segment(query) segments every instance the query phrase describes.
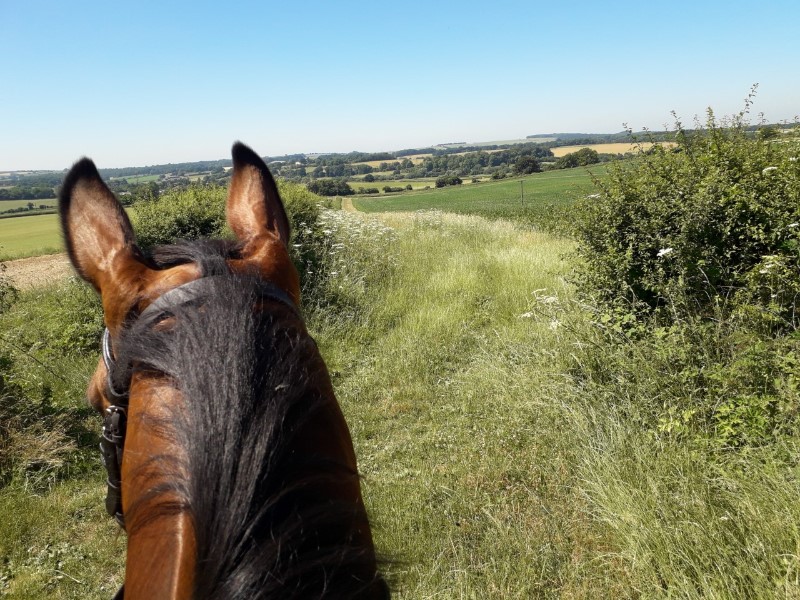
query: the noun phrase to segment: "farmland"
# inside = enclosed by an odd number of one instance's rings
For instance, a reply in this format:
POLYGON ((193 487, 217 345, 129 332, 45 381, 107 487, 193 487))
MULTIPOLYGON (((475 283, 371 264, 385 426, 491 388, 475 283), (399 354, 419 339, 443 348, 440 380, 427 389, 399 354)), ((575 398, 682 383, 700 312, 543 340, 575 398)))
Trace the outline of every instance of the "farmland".
MULTIPOLYGON (((367 197, 352 199, 356 208, 364 212, 409 211, 424 209, 436 209, 459 213, 484 213, 510 207, 524 207, 526 201, 531 205, 545 203, 564 205, 569 204, 579 197, 590 193, 592 186, 590 172, 584 169, 554 171, 513 179, 445 187, 385 198, 367 197)), ((604 168, 600 167, 596 171, 603 172, 604 168)))
MULTIPOLYGON (((655 144, 651 142, 642 142, 637 144, 631 143, 608 143, 580 145, 554 147, 551 150, 555 157, 559 158, 582 149, 583 148, 589 148, 601 154, 619 154, 634 153, 646 150, 652 147, 655 144)), ((667 142, 661 144, 669 145, 667 142)))
POLYGON ((0 219, 0 260, 5 260, 62 251, 63 247, 56 213, 45 215, 33 215, 14 218, 0 219))
MULTIPOLYGON (((507 217, 530 222, 557 207, 565 210, 577 199, 592 192, 591 172, 581 168, 535 174, 526 177, 437 188, 433 178, 368 183, 359 181, 351 181, 352 186, 376 187, 386 185, 404 187, 409 184, 415 189, 413 193, 367 197, 354 197, 353 202, 357 209, 366 212, 390 212, 435 209, 464 214, 478 214, 494 217, 507 217)), ((8 219, 0 219, 0 259, 5 260, 58 251, 62 248, 57 216, 53 214, 24 216, 8 219)), ((605 167, 597 166, 592 171, 599 175, 605 172, 605 167)), ((0 206, 19 202, 24 207, 28 201, 4 201, 0 206)), ((54 201, 36 201, 51 204, 54 201)))
POLYGON ((56 199, 38 199, 34 200, 6 200, 0 201, 0 214, 5 211, 11 209, 26 208, 29 203, 33 203, 36 208, 38 208, 43 205, 51 208, 55 208, 57 203, 56 199))

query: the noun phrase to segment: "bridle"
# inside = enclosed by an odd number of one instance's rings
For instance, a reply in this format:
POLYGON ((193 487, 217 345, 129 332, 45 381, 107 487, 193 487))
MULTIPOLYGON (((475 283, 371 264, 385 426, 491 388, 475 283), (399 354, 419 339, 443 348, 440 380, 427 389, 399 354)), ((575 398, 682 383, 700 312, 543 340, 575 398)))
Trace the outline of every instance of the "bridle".
MULTIPOLYGON (((113 517, 124 530, 125 526, 122 504, 121 471, 127 424, 127 413, 133 364, 116 361, 109 330, 105 328, 102 340, 102 357, 107 370, 106 393, 111 403, 105 410, 100 445, 102 460, 107 472, 107 493, 105 503, 108 514, 113 517)), ((225 275, 208 276, 186 283, 167 292, 158 298, 136 317, 128 321, 128 329, 135 323, 137 327, 149 328, 161 322, 178 308, 188 305, 200 305, 222 285, 229 286, 231 281, 250 281, 257 300, 274 301, 290 309, 298 317, 300 312, 293 300, 285 291, 270 283, 255 277, 225 275)))

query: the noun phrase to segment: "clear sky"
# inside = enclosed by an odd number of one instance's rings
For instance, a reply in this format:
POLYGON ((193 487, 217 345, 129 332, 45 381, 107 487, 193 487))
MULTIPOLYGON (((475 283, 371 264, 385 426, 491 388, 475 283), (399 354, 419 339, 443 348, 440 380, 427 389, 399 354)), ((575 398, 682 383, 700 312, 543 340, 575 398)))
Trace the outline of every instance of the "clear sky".
POLYGON ((152 2, 0 0, 0 170, 64 169, 82 155, 92 156, 101 168, 227 158, 231 143, 239 138, 264 155, 304 152, 378 151, 427 146, 444 142, 504 140, 551 132, 618 132, 625 123, 634 129, 661 129, 672 122, 670 111, 675 110, 688 125, 710 105, 719 116, 739 112, 752 84, 759 84, 753 119, 761 112, 773 123, 800 115, 800 4, 797 0, 629 1, 539 0, 355 2, 340 0, 233 2, 152 2))

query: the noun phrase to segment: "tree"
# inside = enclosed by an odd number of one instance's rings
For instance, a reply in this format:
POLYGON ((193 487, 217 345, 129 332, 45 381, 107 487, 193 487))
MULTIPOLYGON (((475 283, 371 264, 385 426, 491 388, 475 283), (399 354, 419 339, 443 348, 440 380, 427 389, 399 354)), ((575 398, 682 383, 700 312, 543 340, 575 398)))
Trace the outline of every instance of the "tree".
POLYGON ((516 161, 514 165, 514 170, 516 174, 524 175, 537 172, 541 172, 541 167, 538 161, 533 156, 527 155, 521 155, 516 161))
POLYGON ((462 185, 462 180, 458 176, 452 175, 445 175, 437 178, 436 183, 436 187, 438 188, 453 185, 462 185))
POLYGON ((324 196, 351 195, 355 193, 353 189, 343 180, 325 179, 313 180, 307 184, 308 189, 313 193, 324 196))
POLYGON ((598 152, 590 148, 583 148, 575 152, 566 155, 558 159, 555 163, 555 168, 561 169, 578 167, 579 166, 587 166, 591 164, 600 163, 598 152))

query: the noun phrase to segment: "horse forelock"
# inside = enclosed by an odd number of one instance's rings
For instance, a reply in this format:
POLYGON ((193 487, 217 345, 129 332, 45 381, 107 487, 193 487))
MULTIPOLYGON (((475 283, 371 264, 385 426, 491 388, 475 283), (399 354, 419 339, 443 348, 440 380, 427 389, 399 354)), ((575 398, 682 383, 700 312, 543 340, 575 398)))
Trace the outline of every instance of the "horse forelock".
POLYGON ((338 492, 345 481, 358 482, 354 465, 308 449, 311 443, 303 438, 303 428, 334 404, 322 358, 297 313, 278 302, 265 302, 261 310, 254 310, 257 294, 252 279, 229 273, 224 262, 241 250, 235 242, 204 242, 156 248, 151 260, 161 268, 186 262, 197 262, 203 275, 223 276, 224 285, 199 304, 174 308, 174 326, 137 328, 135 323, 124 331, 117 351, 121 360, 128 360, 140 377, 167 377, 183 398, 181 406, 168 411, 170 422, 163 429, 185 452, 185 457, 162 466, 172 471, 172 492, 182 500, 162 508, 166 511, 187 510, 195 527, 197 562, 195 581, 196 597, 357 597, 375 583, 374 551, 358 544, 364 509, 338 492))

